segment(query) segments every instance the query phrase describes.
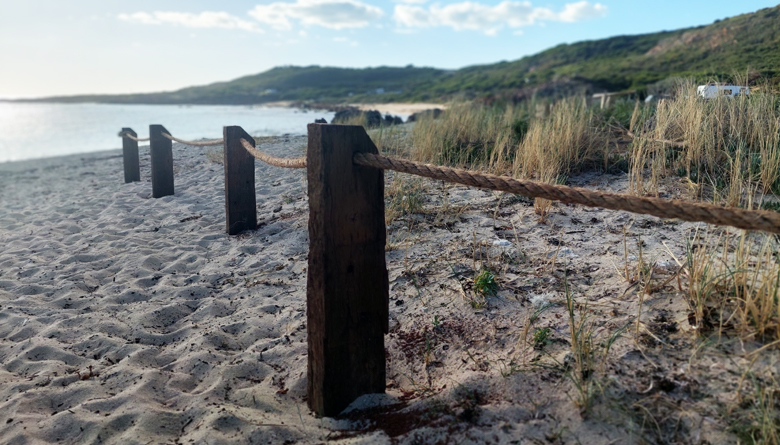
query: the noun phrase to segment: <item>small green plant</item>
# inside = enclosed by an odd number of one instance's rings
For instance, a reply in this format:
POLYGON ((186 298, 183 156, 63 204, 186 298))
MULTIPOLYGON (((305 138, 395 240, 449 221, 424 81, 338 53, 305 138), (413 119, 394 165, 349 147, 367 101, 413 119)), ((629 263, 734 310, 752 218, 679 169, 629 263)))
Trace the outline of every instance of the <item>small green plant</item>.
POLYGON ((436 328, 440 326, 441 324, 441 320, 440 320, 438 315, 435 315, 432 323, 433 323, 434 328, 436 328))
POLYGON ((474 291, 483 296, 488 296, 495 295, 498 289, 498 283, 497 285, 495 274, 487 268, 483 268, 474 279, 474 291))
POLYGON ((538 329, 534 332, 533 337, 534 349, 541 350, 550 342, 551 330, 549 327, 544 327, 546 328, 538 329))
POLYGON ((574 385, 576 390, 576 396, 568 395, 584 416, 588 413, 598 390, 598 382, 590 377, 594 369, 594 323, 586 317, 587 310, 581 310, 578 318, 575 313, 576 303, 571 293, 567 279, 564 279, 564 289, 566 301, 566 307, 569 318, 572 358, 572 368, 568 371, 567 375, 574 385))

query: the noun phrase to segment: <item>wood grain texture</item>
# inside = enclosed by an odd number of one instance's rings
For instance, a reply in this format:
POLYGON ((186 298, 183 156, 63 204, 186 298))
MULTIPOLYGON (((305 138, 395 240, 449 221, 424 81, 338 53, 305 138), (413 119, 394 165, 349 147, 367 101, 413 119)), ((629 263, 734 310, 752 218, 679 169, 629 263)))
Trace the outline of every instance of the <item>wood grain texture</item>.
POLYGON ((384 337, 388 329, 388 278, 385 260, 384 184, 382 170, 354 165, 351 158, 355 152, 377 153, 377 149, 361 126, 310 124, 308 128, 307 178, 310 211, 309 224, 310 243, 307 284, 308 374, 308 405, 316 414, 324 416, 336 416, 360 395, 384 392, 386 383, 384 337))
MULTIPOLYGON (((140 181, 140 170, 139 161, 138 142, 127 137, 123 137, 123 154, 124 176, 125 183, 136 182, 140 181)), ((130 128, 122 128, 122 132, 137 137, 137 133, 130 128)))
POLYGON ((240 126, 225 126, 223 130, 223 146, 225 181, 226 230, 229 235, 235 235, 246 230, 256 230, 257 226, 256 194, 255 187, 255 158, 242 146, 240 139, 245 139, 254 147, 255 141, 240 126))
POLYGON ((174 195, 173 159, 172 154, 172 141, 162 135, 162 133, 171 134, 161 125, 150 125, 150 147, 151 163, 152 197, 157 198, 174 195))

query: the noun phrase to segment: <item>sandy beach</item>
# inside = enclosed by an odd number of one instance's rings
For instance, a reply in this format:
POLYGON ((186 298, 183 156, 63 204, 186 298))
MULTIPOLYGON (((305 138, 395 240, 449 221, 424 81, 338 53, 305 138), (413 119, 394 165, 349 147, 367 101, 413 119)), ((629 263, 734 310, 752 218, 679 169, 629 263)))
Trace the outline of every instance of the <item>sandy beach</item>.
POLYGON ((431 103, 360 103, 356 104, 349 104, 363 111, 376 110, 383 114, 400 115, 407 116, 418 112, 438 108, 443 110, 447 108, 448 105, 431 103))
MULTIPOLYGON (((567 281, 580 308, 593 316, 599 342, 635 321, 640 300, 620 273, 627 261, 636 264, 638 241, 657 274, 671 277, 684 253, 686 235, 702 225, 557 204, 542 223, 528 199, 423 180, 403 178, 422 189, 422 211, 394 219, 388 226, 387 257, 390 281, 390 333, 386 336, 388 394, 363 397, 338 418, 315 418, 306 405, 306 277, 308 242, 305 171, 281 169, 255 163, 259 229, 230 238, 225 232, 223 167, 202 149, 174 144, 175 196, 151 199, 148 147, 141 147, 141 183, 123 184, 120 151, 0 164, 0 443, 44 443, 326 443, 656 443, 646 429, 650 412, 669 441, 728 442, 734 438, 719 418, 748 361, 744 344, 701 349, 695 361, 690 354, 694 339, 685 302, 675 280, 644 300, 640 317, 650 335, 623 334, 612 345, 603 367, 610 385, 589 416, 583 416, 575 404, 577 389, 564 372, 571 347, 562 283, 567 281), (474 292, 473 276, 486 261, 497 272, 498 294, 484 298, 474 292), (540 349, 529 346, 528 335, 547 327, 549 336, 540 349), (674 418, 671 406, 683 406, 687 416, 674 418), (732 359, 721 360, 727 346, 732 359)), ((267 139, 259 148, 277 156, 301 156, 307 141, 305 135, 267 139)), ((572 185, 624 192, 626 175, 584 176, 571 179, 572 185)), ((777 368, 777 351, 769 350, 753 367, 756 373, 777 368)), ((386 174, 387 190, 402 177, 386 174)), ((670 186, 662 191, 673 198, 679 192, 670 186)))

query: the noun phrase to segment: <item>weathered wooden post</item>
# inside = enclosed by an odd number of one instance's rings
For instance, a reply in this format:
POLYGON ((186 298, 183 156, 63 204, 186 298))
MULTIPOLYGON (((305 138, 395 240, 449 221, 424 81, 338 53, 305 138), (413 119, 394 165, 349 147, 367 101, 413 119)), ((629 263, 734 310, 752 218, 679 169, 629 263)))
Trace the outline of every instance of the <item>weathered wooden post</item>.
MULTIPOLYGON (((122 136, 123 146, 123 155, 124 175, 125 183, 135 182, 140 181, 140 172, 139 161, 138 142, 126 136, 122 136)), ((130 128, 122 128, 122 133, 136 137, 137 137, 137 133, 130 128)))
POLYGON ((254 158, 241 144, 241 138, 245 139, 254 147, 255 141, 240 126, 225 126, 223 130, 223 143, 225 182, 225 204, 227 233, 232 236, 246 230, 255 230, 257 226, 257 219, 255 181, 255 167, 254 158))
POLYGON ((150 147, 151 163, 152 197, 158 198, 174 194, 173 159, 172 154, 172 141, 161 134, 164 133, 171 134, 161 125, 150 125, 150 147))
POLYGON ((324 416, 336 416, 360 395, 384 392, 386 383, 384 337, 388 330, 388 278, 385 259, 384 175, 382 170, 354 165, 351 159, 356 152, 377 153, 377 149, 361 126, 308 124, 307 175, 310 213, 309 222, 309 236, 310 240, 307 287, 308 375, 308 405, 316 414, 324 416))

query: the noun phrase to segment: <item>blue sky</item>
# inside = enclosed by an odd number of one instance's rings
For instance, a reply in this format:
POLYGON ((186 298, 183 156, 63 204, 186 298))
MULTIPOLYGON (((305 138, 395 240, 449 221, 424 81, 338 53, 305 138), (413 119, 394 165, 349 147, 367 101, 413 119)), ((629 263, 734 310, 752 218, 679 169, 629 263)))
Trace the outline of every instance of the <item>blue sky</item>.
POLYGON ((324 65, 349 67, 414 65, 453 68, 517 59, 556 45, 619 35, 644 33, 707 24, 719 19, 776 5, 771 1, 661 0, 649 1, 509 0, 270 0, 266 1, 148 0, 120 1, 92 0, 0 0, 0 98, 38 97, 50 95, 121 93, 162 91, 232 79, 282 65, 324 65))

